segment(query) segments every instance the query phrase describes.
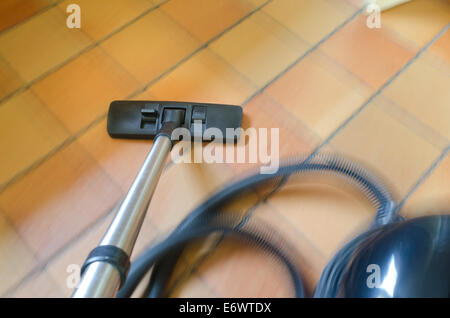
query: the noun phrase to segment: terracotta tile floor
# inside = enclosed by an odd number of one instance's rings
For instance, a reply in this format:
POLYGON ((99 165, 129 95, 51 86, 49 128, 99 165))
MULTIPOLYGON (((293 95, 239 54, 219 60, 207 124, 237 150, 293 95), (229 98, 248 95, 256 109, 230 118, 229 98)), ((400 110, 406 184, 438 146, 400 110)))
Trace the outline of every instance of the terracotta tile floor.
MULTIPOLYGON (((450 4, 444 0, 414 0, 381 14, 382 29, 368 29, 358 0, 194 0, 190 2, 178 0, 80 0, 82 26, 80 30, 66 28, 66 5, 75 1, 47 0, 7 0, 0 5, 0 297, 67 297, 74 291, 67 286, 69 264, 80 264, 105 231, 119 202, 131 183, 152 142, 110 139, 106 132, 106 112, 112 99, 139 99, 182 100, 238 104, 244 106, 244 127, 279 128, 281 156, 308 154, 317 150, 342 153, 370 167, 389 183, 402 206, 402 214, 411 217, 440 212, 448 214, 450 191, 450 54, 450 4)), ((256 204, 264 193, 257 189, 226 208, 242 214, 252 210, 252 217, 271 225, 296 251, 309 294, 328 260, 344 242, 367 226, 374 213, 367 202, 353 190, 314 179, 304 183, 290 181, 262 204, 256 204)), ((228 239, 220 244, 215 239, 192 246, 184 253, 169 288, 174 297, 261 296, 292 296, 292 288, 282 268, 261 253, 228 239)), ((215 191, 255 166, 251 164, 204 164, 168 164, 153 198, 133 258, 149 244, 176 226, 185 215, 215 191)))

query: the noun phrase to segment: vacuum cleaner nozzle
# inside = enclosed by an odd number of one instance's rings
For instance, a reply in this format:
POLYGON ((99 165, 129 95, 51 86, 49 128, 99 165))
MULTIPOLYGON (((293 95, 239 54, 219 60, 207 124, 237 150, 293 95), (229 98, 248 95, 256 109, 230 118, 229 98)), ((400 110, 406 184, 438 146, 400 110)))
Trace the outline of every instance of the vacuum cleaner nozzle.
POLYGON ((167 114, 169 110, 174 109, 184 111, 184 117, 180 126, 188 129, 193 139, 210 140, 206 138, 204 133, 207 128, 214 128, 219 130, 222 134, 224 142, 231 142, 236 141, 239 137, 239 131, 242 121, 242 108, 238 106, 218 104, 194 103, 185 102, 139 101, 113 101, 110 105, 108 114, 107 127, 110 136, 116 138, 153 139, 161 128, 167 114), (227 134, 227 129, 233 129, 234 134, 227 134), (194 124, 198 124, 201 129, 195 128, 194 124))

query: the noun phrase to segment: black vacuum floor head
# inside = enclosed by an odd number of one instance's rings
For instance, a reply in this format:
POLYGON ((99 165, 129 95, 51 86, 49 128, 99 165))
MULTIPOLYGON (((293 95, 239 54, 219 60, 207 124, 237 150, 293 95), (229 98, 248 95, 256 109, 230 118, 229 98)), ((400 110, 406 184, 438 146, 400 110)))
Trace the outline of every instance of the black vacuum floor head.
POLYGON ((110 106, 108 114, 107 125, 108 132, 111 137, 118 138, 149 139, 153 139, 161 127, 164 115, 168 109, 179 109, 184 111, 184 120, 181 127, 188 129, 192 138, 200 139, 207 141, 212 140, 211 135, 217 136, 212 132, 205 135, 207 129, 215 129, 222 134, 224 142, 235 142, 239 137, 239 130, 235 130, 241 127, 242 119, 242 107, 231 105, 198 103, 182 102, 156 101, 113 101, 110 106))

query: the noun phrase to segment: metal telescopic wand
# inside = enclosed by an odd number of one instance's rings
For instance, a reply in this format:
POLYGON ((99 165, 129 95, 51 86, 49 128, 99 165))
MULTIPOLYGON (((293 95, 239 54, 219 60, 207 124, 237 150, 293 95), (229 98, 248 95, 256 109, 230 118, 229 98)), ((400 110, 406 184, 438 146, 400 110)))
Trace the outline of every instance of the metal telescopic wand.
POLYGON ((140 170, 119 208, 112 222, 98 247, 92 251, 82 270, 82 275, 80 283, 72 297, 77 298, 102 297, 114 297, 126 275, 127 268, 121 272, 120 260, 124 260, 129 266, 129 257, 133 249, 152 197, 164 166, 165 161, 172 147, 172 142, 170 138, 170 132, 179 125, 178 119, 185 115, 180 113, 172 116, 167 116, 171 121, 162 129, 163 133, 157 134, 156 139, 140 170), (100 252, 92 256, 95 250, 100 252))

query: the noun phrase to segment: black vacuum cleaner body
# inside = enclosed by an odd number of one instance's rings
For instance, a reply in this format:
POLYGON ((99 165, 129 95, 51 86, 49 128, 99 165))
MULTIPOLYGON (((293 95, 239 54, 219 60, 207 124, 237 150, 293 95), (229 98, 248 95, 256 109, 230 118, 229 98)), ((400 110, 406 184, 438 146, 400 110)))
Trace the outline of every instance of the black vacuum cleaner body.
POLYGON ((255 173, 226 187, 213 195, 195 209, 164 239, 148 247, 129 267, 129 256, 156 184, 149 182, 160 176, 153 171, 160 170, 171 145, 170 134, 176 127, 183 127, 192 132, 193 140, 200 138, 205 130, 212 127, 218 128, 225 137, 227 128, 240 128, 243 110, 238 106, 207 104, 149 101, 118 101, 112 103, 108 117, 108 132, 113 137, 156 139, 153 147, 102 242, 88 257, 84 267, 90 266, 83 275, 82 284, 75 293, 73 297, 103 297, 107 296, 130 297, 145 275, 152 269, 143 296, 156 297, 166 296, 165 291, 178 260, 186 247, 192 241, 214 234, 237 237, 253 243, 281 261, 287 269, 292 281, 296 297, 306 297, 305 290, 298 263, 292 253, 281 240, 274 240, 270 232, 252 222, 253 218, 242 217, 224 212, 224 206, 250 189, 257 187, 272 187, 261 200, 265 200, 293 176, 308 173, 325 173, 339 177, 356 185, 373 205, 376 211, 374 219, 369 229, 348 243, 335 255, 324 269, 312 297, 450 297, 450 216, 430 216, 406 221, 401 217, 392 195, 381 181, 363 167, 339 156, 316 154, 284 164, 274 174, 263 174, 255 173), (199 122, 201 126, 200 133, 194 129, 194 122, 199 122))
POLYGON ((408 220, 391 226, 387 226, 358 247, 347 267, 339 286, 338 297, 371 297, 375 298, 396 297, 450 297, 450 215, 434 215, 408 220))

